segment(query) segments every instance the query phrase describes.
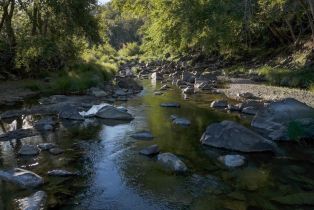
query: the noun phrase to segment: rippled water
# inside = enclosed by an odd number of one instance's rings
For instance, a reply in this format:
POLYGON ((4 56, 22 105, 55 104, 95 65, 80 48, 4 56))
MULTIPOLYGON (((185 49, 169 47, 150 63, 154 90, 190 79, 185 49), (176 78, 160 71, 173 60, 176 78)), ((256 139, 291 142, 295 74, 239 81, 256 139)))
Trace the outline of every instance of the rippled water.
MULTIPOLYGON (((207 94, 196 94, 188 101, 184 101, 179 90, 174 87, 161 96, 154 96, 153 92, 160 87, 144 81, 145 89, 141 95, 130 100, 123 104, 135 118, 131 123, 124 123, 100 122, 85 126, 62 123, 59 131, 52 135, 26 139, 21 141, 35 144, 42 142, 55 142, 66 150, 65 154, 58 156, 52 156, 43 152, 38 157, 28 159, 16 158, 18 143, 1 143, 1 166, 6 168, 14 166, 25 167, 43 176, 48 182, 43 189, 48 192, 49 199, 48 203, 50 208, 60 209, 97 210, 115 209, 119 210, 140 209, 174 209, 217 210, 228 209, 232 210, 285 209, 313 209, 314 189, 314 170, 312 169, 314 153, 313 145, 306 144, 281 145, 284 153, 279 155, 263 154, 245 155, 249 161, 244 167, 230 170, 222 166, 217 160, 218 156, 224 154, 234 154, 234 152, 223 151, 207 147, 203 147, 199 142, 200 137, 210 123, 228 119, 240 122, 245 125, 249 125, 250 117, 209 109, 210 101, 223 96, 207 94), (156 162, 156 158, 148 158, 138 154, 139 150, 153 144, 158 144, 162 152, 170 152, 175 154, 187 164, 190 172, 186 175, 177 175, 165 170, 156 162), (52 178, 44 176, 46 172, 56 167, 82 171, 83 176, 79 178, 52 178), (65 135, 63 131, 77 126, 95 132, 95 137, 83 140, 81 135, 65 135), (150 130, 156 138, 152 141, 140 141, 130 138, 131 133, 144 130, 150 130), (170 117, 173 114, 190 119, 192 123, 191 127, 184 128, 172 124, 170 117), (181 108, 163 108, 159 105, 163 102, 177 102, 181 103, 181 108), (294 194, 293 202, 288 205, 283 196, 294 194)), ((7 183, 0 186, 2 206, 9 208, 12 199, 27 195, 31 193, 12 189, 7 183)), ((13 124, 5 123, 7 127, 13 124)))

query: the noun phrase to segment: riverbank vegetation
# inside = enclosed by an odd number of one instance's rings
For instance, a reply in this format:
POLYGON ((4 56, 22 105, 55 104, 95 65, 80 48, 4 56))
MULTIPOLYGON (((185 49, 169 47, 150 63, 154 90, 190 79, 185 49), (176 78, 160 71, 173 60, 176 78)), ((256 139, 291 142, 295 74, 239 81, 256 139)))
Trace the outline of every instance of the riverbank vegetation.
POLYGON ((35 78, 43 78, 54 73, 56 78, 52 88, 60 92, 67 88, 73 91, 79 91, 92 85, 96 82, 84 79, 97 75, 106 80, 123 64, 129 61, 144 61, 160 59, 177 60, 192 60, 205 63, 210 60, 224 63, 223 68, 229 68, 235 65, 242 66, 243 73, 248 73, 252 68, 264 76, 271 84, 313 89, 314 3, 310 0, 295 1, 291 0, 233 0, 229 1, 213 0, 176 0, 172 1, 156 0, 113 0, 105 5, 101 5, 95 0, 79 1, 45 1, 3 0, 0 5, 0 59, 1 77, 6 79, 30 77, 35 78))

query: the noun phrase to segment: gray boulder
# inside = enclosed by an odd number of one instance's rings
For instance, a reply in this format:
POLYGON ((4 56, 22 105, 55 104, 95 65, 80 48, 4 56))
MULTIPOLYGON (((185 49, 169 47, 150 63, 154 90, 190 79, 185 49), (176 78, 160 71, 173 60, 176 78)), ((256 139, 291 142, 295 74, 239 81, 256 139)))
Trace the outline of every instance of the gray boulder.
POLYGON ((39 191, 30 196, 25 198, 16 200, 15 202, 19 210, 41 210, 45 209, 46 200, 47 198, 47 194, 43 191, 39 191))
POLYGON ((43 184, 44 182, 43 178, 33 172, 18 168, 15 168, 15 169, 8 171, 0 171, 0 179, 5 181, 10 182, 19 186, 22 188, 35 188, 43 184))
POLYGON ((85 119, 79 114, 79 110, 75 106, 67 104, 68 105, 63 106, 60 111, 59 114, 59 118, 61 119, 74 120, 78 121, 82 121, 85 119))
POLYGON ((210 106, 212 108, 226 108, 228 105, 227 101, 223 100, 216 100, 212 102, 210 106))
POLYGON ((238 167, 239 167, 245 164, 245 157, 240 155, 224 155, 226 156, 221 156, 217 159, 220 161, 226 166, 231 168, 238 167))
POLYGON ((152 140, 154 137, 151 132, 147 131, 140 131, 142 132, 138 132, 136 133, 131 135, 132 138, 139 140, 152 140))
POLYGON ((280 101, 270 103, 269 105, 259 111, 251 122, 251 126, 259 131, 264 135, 269 138, 273 140, 293 140, 288 136, 289 130, 295 129, 300 130, 299 137, 306 138, 312 138, 314 135, 314 109, 292 98, 288 98, 280 101))
POLYGON ((266 139, 258 134, 239 124, 235 122, 229 121, 224 121, 220 123, 216 123, 209 125, 200 140, 202 144, 214 147, 237 151, 246 152, 254 152, 275 151, 277 146, 271 141, 266 139))
POLYGON ((159 145, 152 145, 148 147, 143 149, 139 152, 141 155, 150 156, 158 154, 160 151, 159 147, 157 146, 159 145))
POLYGON ((18 152, 19 155, 28 156, 34 156, 39 154, 40 152, 41 151, 37 148, 39 147, 33 146, 35 145, 24 144, 18 152))
POLYGON ((180 160, 177 156, 171 153, 161 153, 163 154, 159 154, 157 158, 158 162, 160 163, 168 169, 172 170, 171 171, 180 173, 187 172, 188 169, 184 162, 180 160))
POLYGON ((126 112, 112 106, 106 106, 102 108, 96 113, 96 117, 104 119, 121 120, 132 120, 134 119, 132 115, 126 112))

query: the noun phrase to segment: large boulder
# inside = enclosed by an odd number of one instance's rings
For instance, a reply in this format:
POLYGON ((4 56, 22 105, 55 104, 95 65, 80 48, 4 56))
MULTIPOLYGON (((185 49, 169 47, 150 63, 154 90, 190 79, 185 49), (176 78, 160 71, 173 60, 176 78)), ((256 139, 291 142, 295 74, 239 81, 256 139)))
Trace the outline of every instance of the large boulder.
POLYGON ((219 148, 230 150, 245 152, 254 152, 275 151, 277 146, 271 141, 266 139, 258 134, 239 124, 235 122, 229 121, 224 121, 220 123, 216 123, 209 125, 200 140, 202 144, 214 147, 219 148))
POLYGON ((17 206, 17 209, 24 210, 41 210, 45 209, 46 200, 47 198, 47 194, 43 191, 39 191, 28 197, 26 197, 22 199, 17 199, 15 202, 17 206))
POLYGON ((96 114, 96 117, 104 119, 122 120, 132 120, 134 119, 132 115, 126 112, 120 110, 115 107, 111 106, 105 106, 99 110, 96 114))
POLYGON ((78 108, 72 105, 68 104, 64 106, 63 106, 60 111, 59 114, 59 118, 62 119, 73 120, 80 121, 85 119, 79 114, 79 110, 77 109, 78 108))
POLYGON ((289 98, 283 100, 271 103, 258 112, 252 121, 251 126, 255 128, 267 137, 273 140, 292 140, 294 130, 296 130, 295 137, 302 138, 314 138, 314 109, 310 107, 305 104, 298 101, 295 99, 289 98))
POLYGON ((180 160, 177 156, 171 153, 161 153, 163 154, 159 154, 157 158, 158 162, 159 162, 168 169, 169 169, 172 171, 180 173, 186 172, 188 169, 184 162, 180 160))
POLYGON ((7 171, 0 171, 0 180, 2 180, 13 183, 21 187, 22 188, 35 188, 43 184, 44 182, 43 178, 33 172, 18 168, 15 168, 15 169, 7 171))
POLYGON ((144 88, 142 86, 138 84, 135 80, 129 77, 117 77, 116 80, 116 84, 117 84, 119 88, 126 89, 131 89, 135 91, 140 91, 144 88))

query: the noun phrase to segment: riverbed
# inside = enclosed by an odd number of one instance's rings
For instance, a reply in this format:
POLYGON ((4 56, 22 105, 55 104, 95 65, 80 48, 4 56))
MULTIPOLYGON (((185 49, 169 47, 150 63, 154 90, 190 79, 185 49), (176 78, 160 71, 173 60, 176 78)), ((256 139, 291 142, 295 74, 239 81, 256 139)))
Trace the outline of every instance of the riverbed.
MULTIPOLYGON (((226 120, 234 120, 248 127, 252 117, 237 113, 228 113, 224 110, 215 110, 208 107, 213 100, 225 97, 219 94, 201 93, 190 96, 190 100, 184 100, 179 89, 172 87, 161 96, 154 95, 154 91, 159 89, 161 85, 143 81, 144 90, 140 94, 125 102, 119 102, 114 105, 124 106, 136 118, 130 122, 124 122, 91 120, 83 123, 61 122, 58 129, 53 133, 10 142, 0 143, 0 169, 18 167, 30 170, 44 177, 46 182, 42 189, 48 193, 48 200, 47 204, 49 209, 80 210, 88 209, 92 210, 167 209, 220 210, 224 209, 235 210, 283 209, 288 210, 300 209, 309 210, 314 208, 314 171, 312 167, 314 163, 314 149, 313 144, 298 142, 280 145, 281 151, 277 154, 268 153, 250 154, 243 154, 247 161, 243 167, 230 169, 224 166, 217 159, 220 155, 231 154, 241 154, 236 152, 215 149, 200 145, 201 136, 209 124, 226 120), (140 150, 156 143, 162 152, 169 152, 178 156, 189 168, 189 172, 183 175, 174 173, 166 170, 156 161, 156 157, 147 157, 138 154, 140 150), (43 152, 37 157, 26 158, 17 156, 17 151, 23 143, 37 144, 44 142, 52 142, 58 144, 66 153, 56 156, 43 152), (64 178, 50 177, 46 175, 47 171, 57 168, 79 171, 81 176, 64 178), (135 140, 129 136, 142 130, 149 130, 156 137, 150 141, 135 140), (170 118, 173 114, 191 120, 191 126, 183 127, 173 124, 170 118), (166 108, 159 105, 164 102, 180 102, 181 108, 166 108), (84 135, 88 131, 93 131, 94 136, 84 135)), ((33 191, 20 190, 3 181, 0 185, 0 209, 12 209, 13 200, 19 198, 30 195, 33 191)), ((41 116, 24 116, 23 119, 2 122, 2 130, 12 129, 18 125, 23 128, 31 127, 31 122, 41 116)))

